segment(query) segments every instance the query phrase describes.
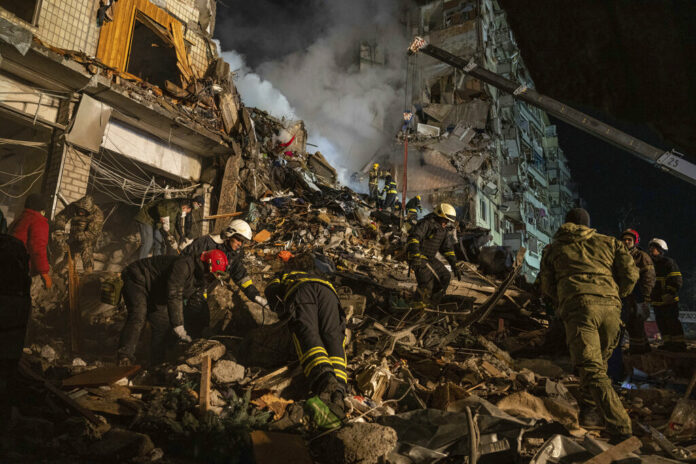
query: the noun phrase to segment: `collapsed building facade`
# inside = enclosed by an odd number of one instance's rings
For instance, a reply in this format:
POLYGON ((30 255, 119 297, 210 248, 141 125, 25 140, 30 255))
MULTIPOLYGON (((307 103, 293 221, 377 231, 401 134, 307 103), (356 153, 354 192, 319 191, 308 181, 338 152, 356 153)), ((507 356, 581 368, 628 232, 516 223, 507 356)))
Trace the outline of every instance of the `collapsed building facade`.
POLYGON ((162 196, 206 195, 206 205, 197 214, 198 233, 207 233, 209 223, 199 219, 221 203, 218 194, 211 196, 212 185, 221 181, 218 176, 230 156, 240 156, 239 134, 251 125, 248 113, 240 112, 241 104, 226 63, 220 58, 212 36, 215 18, 215 2, 206 0, 148 0, 92 1, 37 0, 24 2, 0 1, 0 40, 2 97, 0 113, 4 153, 0 159, 0 171, 10 178, 1 191, 3 211, 9 223, 21 211, 26 195, 41 192, 52 200, 47 216, 52 219, 63 207, 89 193, 108 215, 113 214, 111 234, 125 236, 129 230, 118 230, 120 217, 129 219, 145 203, 162 196))
MULTIPOLYGON (((431 204, 447 201, 455 205, 469 225, 490 229, 493 244, 511 247, 514 252, 524 246, 527 251, 523 273, 531 282, 538 271, 542 251, 563 221, 565 213, 581 201, 571 178, 568 162, 559 144, 555 126, 550 121, 548 115, 435 59, 425 56, 414 56, 409 61, 407 88, 414 115, 411 125, 416 134, 409 146, 408 196, 420 194, 431 204)), ((444 2, 421 2, 408 13, 408 36, 424 36, 426 41, 455 55, 470 58, 485 68, 532 88, 533 81, 521 57, 503 10, 496 0, 456 0, 444 2)))

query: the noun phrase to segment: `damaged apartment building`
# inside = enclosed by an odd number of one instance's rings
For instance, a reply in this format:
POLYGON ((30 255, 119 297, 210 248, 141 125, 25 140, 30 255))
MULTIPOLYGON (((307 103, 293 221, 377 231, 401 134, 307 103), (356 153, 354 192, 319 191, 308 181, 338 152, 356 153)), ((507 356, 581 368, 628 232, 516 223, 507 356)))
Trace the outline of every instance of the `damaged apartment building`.
MULTIPOLYGON (((533 280, 539 268, 541 252, 563 220, 565 213, 580 201, 571 179, 567 160, 559 144, 556 129, 545 113, 477 80, 442 62, 421 54, 409 58, 407 88, 414 115, 411 125, 415 134, 409 145, 408 196, 419 194, 430 204, 447 201, 455 205, 470 225, 490 229, 493 244, 510 246, 514 252, 523 246, 527 251, 524 273, 528 280, 533 280)), ((483 67, 532 88, 533 82, 524 64, 503 11, 496 0, 422 1, 408 12, 408 36, 423 36, 430 43, 458 56, 472 58, 483 67)))
MULTIPOLYGON (((219 56, 212 38, 215 15, 215 0, 0 0, 0 135, 1 204, 9 223, 21 210, 27 194, 41 192, 52 201, 47 216, 53 218, 64 206, 90 193, 108 218, 105 230, 117 237, 127 236, 128 230, 116 230, 131 224, 131 218, 145 202, 163 196, 206 195, 205 207, 195 214, 206 214, 221 203, 210 187, 217 182, 228 155, 241 152, 235 137, 251 123, 232 84, 228 65, 219 56)), ((199 233, 207 231, 207 222, 198 220, 199 233)))

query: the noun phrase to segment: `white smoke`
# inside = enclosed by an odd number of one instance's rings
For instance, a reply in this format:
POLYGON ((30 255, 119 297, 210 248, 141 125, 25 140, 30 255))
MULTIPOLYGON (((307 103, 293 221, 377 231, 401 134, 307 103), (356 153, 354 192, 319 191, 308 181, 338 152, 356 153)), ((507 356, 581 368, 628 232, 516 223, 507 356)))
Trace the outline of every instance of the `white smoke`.
MULTIPOLYGON (((402 112, 405 50, 408 42, 404 34, 405 28, 399 21, 399 2, 395 0, 355 0, 351 2, 320 2, 322 24, 316 24, 319 32, 311 45, 302 49, 260 64, 253 71, 248 68, 239 52, 225 51, 223 56, 237 72, 236 84, 246 105, 258 107, 277 117, 304 120, 309 134, 309 139, 339 171, 344 182, 347 173, 362 168, 382 146, 389 143, 399 125, 402 112), (362 40, 374 43, 385 58, 385 64, 359 70, 359 53, 362 40)), ((266 35, 264 40, 283 40, 283 37, 274 38, 266 35)))

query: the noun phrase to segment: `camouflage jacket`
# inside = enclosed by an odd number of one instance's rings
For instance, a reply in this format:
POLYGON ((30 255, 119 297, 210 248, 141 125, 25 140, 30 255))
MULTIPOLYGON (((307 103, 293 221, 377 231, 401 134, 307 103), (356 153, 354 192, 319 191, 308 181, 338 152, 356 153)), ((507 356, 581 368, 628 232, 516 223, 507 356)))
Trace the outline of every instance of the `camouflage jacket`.
POLYGON ((620 298, 629 295, 638 279, 639 273, 633 258, 623 244, 614 238, 597 233, 595 229, 571 223, 565 223, 558 229, 553 241, 544 251, 540 271, 540 280, 543 294, 547 296, 561 308, 575 297, 583 295, 593 295, 615 299, 620 303, 620 298))
POLYGON ((70 204, 62 211, 57 215, 54 221, 54 229, 60 231, 64 231, 68 221, 70 224, 70 239, 76 241, 84 241, 95 242, 101 234, 104 222, 103 212, 94 202, 93 198, 88 195, 70 204), (78 214, 81 209, 88 214, 82 215, 78 214))

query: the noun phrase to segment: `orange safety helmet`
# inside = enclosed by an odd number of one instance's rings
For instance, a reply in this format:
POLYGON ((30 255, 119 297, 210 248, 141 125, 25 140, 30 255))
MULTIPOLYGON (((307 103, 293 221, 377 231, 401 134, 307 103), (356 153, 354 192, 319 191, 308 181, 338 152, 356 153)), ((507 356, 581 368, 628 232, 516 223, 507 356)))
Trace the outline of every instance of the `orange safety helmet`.
POLYGON ((208 271, 214 274, 220 272, 226 272, 228 265, 228 259, 226 255, 223 251, 217 249, 213 249, 202 253, 200 258, 204 263, 208 264, 208 271))

